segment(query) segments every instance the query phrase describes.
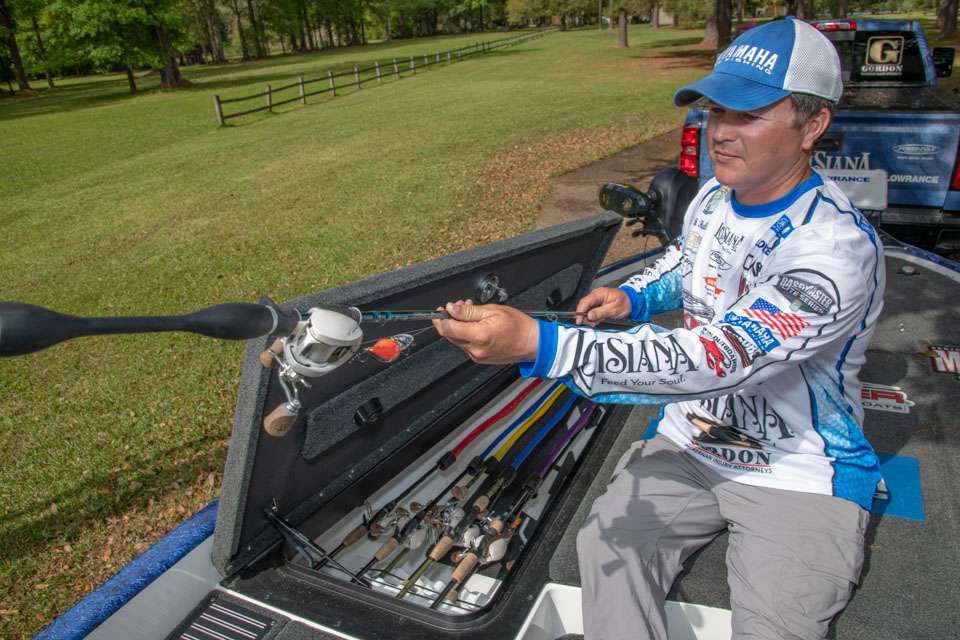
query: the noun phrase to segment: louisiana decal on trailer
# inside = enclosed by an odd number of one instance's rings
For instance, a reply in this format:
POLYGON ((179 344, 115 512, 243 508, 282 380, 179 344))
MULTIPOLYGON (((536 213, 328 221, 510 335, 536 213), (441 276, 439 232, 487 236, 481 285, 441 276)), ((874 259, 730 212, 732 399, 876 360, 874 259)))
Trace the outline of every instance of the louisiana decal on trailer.
POLYGON ((861 391, 862 406, 866 409, 903 413, 910 413, 910 407, 915 405, 914 401, 909 400, 907 394, 899 387, 864 382, 861 391))

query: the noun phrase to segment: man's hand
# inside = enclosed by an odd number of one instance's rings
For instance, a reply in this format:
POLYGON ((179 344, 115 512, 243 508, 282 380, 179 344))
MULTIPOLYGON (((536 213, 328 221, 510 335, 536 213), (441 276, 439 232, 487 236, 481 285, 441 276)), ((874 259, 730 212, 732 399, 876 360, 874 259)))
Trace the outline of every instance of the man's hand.
POLYGON ((627 293, 618 288, 600 287, 591 291, 580 300, 576 309, 576 323, 596 326, 601 320, 627 318, 631 310, 631 304, 627 293))
POLYGON ((516 309, 498 305, 475 305, 469 300, 449 303, 443 308, 452 318, 432 321, 440 335, 465 351, 473 361, 486 364, 501 364, 536 360, 539 342, 539 330, 537 321, 516 309))

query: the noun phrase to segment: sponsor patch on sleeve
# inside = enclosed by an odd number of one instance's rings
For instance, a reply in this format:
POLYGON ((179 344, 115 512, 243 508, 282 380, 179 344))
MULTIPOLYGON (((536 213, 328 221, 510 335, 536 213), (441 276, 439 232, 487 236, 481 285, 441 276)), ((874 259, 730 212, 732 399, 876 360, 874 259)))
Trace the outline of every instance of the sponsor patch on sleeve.
POLYGON ((769 352, 781 345, 780 342, 776 339, 771 331, 758 322, 751 319, 729 311, 724 317, 723 321, 728 324, 741 328, 748 338, 758 347, 765 352, 769 352))
POLYGON ((791 311, 804 311, 820 315, 826 315, 836 302, 824 287, 799 277, 787 274, 781 275, 776 287, 791 303, 791 311))

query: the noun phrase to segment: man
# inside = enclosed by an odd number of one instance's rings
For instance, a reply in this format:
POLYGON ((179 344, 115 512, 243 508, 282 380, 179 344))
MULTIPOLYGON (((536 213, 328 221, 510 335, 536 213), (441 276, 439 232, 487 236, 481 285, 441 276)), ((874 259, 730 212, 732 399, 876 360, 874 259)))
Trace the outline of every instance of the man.
POLYGON ((453 319, 436 322, 439 332, 480 362, 519 362, 525 375, 564 379, 573 390, 602 402, 665 403, 655 439, 638 444, 623 458, 605 494, 598 499, 577 539, 587 640, 666 639, 664 600, 685 558, 725 529, 730 531, 727 560, 734 638, 823 638, 831 619, 844 607, 859 576, 867 514, 879 476, 878 459, 863 435, 858 372, 882 305, 884 278, 882 249, 875 233, 836 185, 810 170, 809 158, 817 139, 826 131, 842 90, 840 62, 830 42, 808 24, 789 18, 747 31, 719 56, 712 74, 677 91, 673 101, 682 106, 702 97, 710 102, 708 141, 716 178, 704 185, 686 212, 681 246, 671 246, 655 265, 618 288, 595 289, 577 304, 585 324, 622 316, 645 322, 652 314, 683 307, 684 328, 664 332, 647 325, 622 333, 537 322, 513 309, 458 302, 447 306, 453 319))

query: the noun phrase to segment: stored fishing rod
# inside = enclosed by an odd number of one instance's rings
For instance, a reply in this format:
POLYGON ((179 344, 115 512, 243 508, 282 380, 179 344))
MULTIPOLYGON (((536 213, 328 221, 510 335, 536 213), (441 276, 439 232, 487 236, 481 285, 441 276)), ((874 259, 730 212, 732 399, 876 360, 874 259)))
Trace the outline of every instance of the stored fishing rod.
POLYGON ((84 317, 62 314, 40 306, 13 302, 0 302, 0 356, 14 356, 36 352, 72 338, 97 335, 168 332, 189 332, 219 339, 244 340, 270 334, 288 334, 294 330, 300 320, 299 315, 282 311, 276 304, 228 303, 213 306, 185 315, 109 317, 84 317))
POLYGON ((467 485, 453 489, 455 493, 466 494, 478 478, 481 470, 495 466, 504 457, 515 441, 521 437, 527 428, 542 417, 563 391, 563 382, 555 381, 547 391, 541 404, 531 406, 509 427, 502 432, 498 436, 480 455, 475 457, 469 464, 473 476, 467 485), (526 425, 521 429, 515 429, 521 425, 526 425))
MULTIPOLYGON (((446 528, 438 541, 418 567, 405 582, 401 590, 395 597, 403 598, 433 563, 443 558, 446 554, 465 534, 475 521, 486 513, 490 505, 494 504, 502 493, 514 480, 516 471, 534 449, 528 442, 509 466, 503 467, 485 492, 474 500, 471 511, 463 516, 455 526, 446 528)), ((556 385, 547 400, 527 421, 522 429, 518 429, 503 445, 478 468, 487 475, 492 475, 498 465, 510 450, 521 445, 520 437, 549 410, 566 389, 556 385)), ((533 437, 531 441, 538 443, 566 416, 576 397, 571 394, 571 398, 543 426, 533 437)), ((466 495, 466 489, 461 488, 459 492, 455 490, 451 493, 458 499, 466 495)))
MULTIPOLYGON (((378 562, 385 560, 402 544, 406 542, 414 533, 420 529, 425 517, 432 513, 435 506, 446 494, 450 492, 469 471, 469 466, 454 480, 414 515, 386 541, 371 558, 354 576, 359 580, 378 562)), ((513 465, 494 483, 494 488, 485 501, 480 500, 474 505, 474 509, 479 512, 484 510, 512 480, 516 470, 533 449, 559 421, 573 403, 576 397, 571 394, 570 399, 560 411, 537 432, 532 441, 521 451, 513 465)), ((559 388, 544 404, 538 415, 542 415, 549 409, 564 390, 559 388)), ((509 450, 518 439, 512 436, 504 446, 509 450)), ((531 420, 522 431, 518 430, 517 437, 527 430, 536 420, 531 420)))
MULTIPOLYGON (((542 383, 542 379, 534 379, 498 411, 476 427, 451 449, 438 459, 436 463, 405 489, 401 494, 387 502, 370 517, 364 516, 362 523, 345 536, 338 546, 330 552, 329 557, 334 557, 347 547, 359 541, 366 535, 376 539, 382 531, 377 531, 380 522, 437 471, 444 471, 452 466, 464 450, 479 436, 512 412, 542 383)), ((462 473, 458 480, 463 478, 462 473)))
POLYGON ((467 550, 458 561, 450 579, 438 596, 429 607, 435 610, 454 589, 466 584, 479 567, 481 560, 487 565, 500 561, 506 553, 510 539, 518 530, 523 521, 522 511, 529 500, 536 496, 538 490, 544 479, 564 452, 568 450, 575 438, 590 421, 597 409, 597 404, 587 403, 577 420, 554 445, 524 482, 523 489, 504 516, 493 519, 484 531, 483 536, 471 542, 467 550))

